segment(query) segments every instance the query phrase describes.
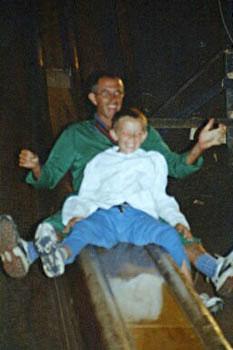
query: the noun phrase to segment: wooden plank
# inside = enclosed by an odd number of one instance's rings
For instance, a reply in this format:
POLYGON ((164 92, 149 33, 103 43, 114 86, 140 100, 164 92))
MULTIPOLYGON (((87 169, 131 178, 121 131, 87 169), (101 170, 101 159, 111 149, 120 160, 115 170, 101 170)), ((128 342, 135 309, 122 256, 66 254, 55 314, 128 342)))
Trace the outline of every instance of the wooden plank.
MULTIPOLYGON (((233 116, 233 88, 229 87, 225 89, 226 95, 226 117, 230 120, 232 120, 233 116)), ((231 50, 226 50, 225 53, 225 72, 228 79, 233 80, 233 51, 231 50)), ((233 130, 229 128, 227 138, 227 143, 231 151, 233 151, 233 130)))
MULTIPOLYGON (((187 128, 197 128, 204 124, 203 123, 207 121, 207 119, 201 118, 157 118, 156 116, 154 117, 149 118, 150 124, 157 128, 158 128, 178 129, 182 128, 186 129, 187 128)), ((229 128, 233 128, 233 119, 223 118, 218 118, 214 121, 217 123, 221 123, 225 125, 229 128)))
POLYGON ((183 350, 205 350, 203 344, 193 331, 193 329, 189 322, 184 316, 183 310, 178 305, 166 283, 163 287, 163 306, 162 311, 158 319, 154 321, 131 324, 129 326, 135 338, 138 349, 144 349, 148 350, 161 349, 172 350, 176 349, 183 350))

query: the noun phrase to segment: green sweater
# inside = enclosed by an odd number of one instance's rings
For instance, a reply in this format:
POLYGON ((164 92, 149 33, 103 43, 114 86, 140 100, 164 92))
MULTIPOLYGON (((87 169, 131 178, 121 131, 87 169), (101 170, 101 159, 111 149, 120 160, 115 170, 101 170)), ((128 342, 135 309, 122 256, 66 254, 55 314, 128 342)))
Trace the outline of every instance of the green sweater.
MULTIPOLYGON (((82 122, 72 124, 65 129, 54 145, 46 162, 42 167, 40 179, 36 180, 31 172, 27 175, 26 182, 37 188, 54 188, 67 172, 70 171, 72 176, 72 184, 74 192, 78 192, 83 176, 83 172, 86 165, 94 156, 112 146, 111 141, 95 127, 95 121, 93 119, 82 122)), ((202 156, 194 165, 186 165, 186 153, 180 155, 171 151, 164 142, 159 134, 153 127, 148 126, 148 135, 141 147, 145 150, 154 150, 163 154, 167 161, 169 170, 169 175, 176 178, 181 178, 198 170, 201 166, 203 162, 202 156)), ((48 221, 56 225, 56 223, 49 219, 48 221)), ((60 214, 60 213, 56 217, 55 222, 60 214)), ((60 223, 58 228, 61 228, 60 223)))

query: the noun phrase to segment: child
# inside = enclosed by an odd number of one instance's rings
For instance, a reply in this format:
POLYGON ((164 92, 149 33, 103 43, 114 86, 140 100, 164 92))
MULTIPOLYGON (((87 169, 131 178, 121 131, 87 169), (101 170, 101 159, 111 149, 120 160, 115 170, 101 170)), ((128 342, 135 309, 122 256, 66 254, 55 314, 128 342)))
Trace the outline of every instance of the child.
POLYGON ((55 247, 51 244, 48 249, 46 234, 46 244, 42 233, 38 235, 36 245, 41 257, 44 270, 47 276, 54 277, 64 272, 64 264, 72 263, 82 248, 89 244, 109 248, 120 242, 133 243, 137 245, 143 245, 154 243, 162 246, 168 251, 191 283, 191 276, 189 270, 189 263, 178 235, 172 226, 184 227, 185 236, 187 230, 189 238, 189 225, 174 199, 166 194, 167 176, 167 165, 163 156, 155 151, 146 152, 139 148, 147 136, 147 121, 144 115, 136 110, 130 110, 118 114, 114 117, 111 135, 118 145, 96 156, 87 166, 84 173, 84 178, 78 196, 71 196, 65 203, 63 209, 63 222, 66 226, 73 217, 82 217, 86 218, 75 224, 69 236, 55 247), (163 218, 168 224, 159 221, 159 217, 163 218))

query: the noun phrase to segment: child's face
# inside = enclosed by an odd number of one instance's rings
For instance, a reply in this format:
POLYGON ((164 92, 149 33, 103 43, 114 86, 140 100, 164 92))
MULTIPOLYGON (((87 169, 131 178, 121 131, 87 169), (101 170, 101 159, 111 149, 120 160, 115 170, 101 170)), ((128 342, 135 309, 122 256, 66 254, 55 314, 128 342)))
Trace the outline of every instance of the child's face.
POLYGON ((121 152, 127 154, 131 153, 138 149, 145 139, 147 135, 147 133, 143 128, 141 121, 138 119, 133 118, 129 116, 125 116, 118 121, 115 128, 111 130, 111 136, 112 136, 114 140, 118 142, 119 150, 121 152))

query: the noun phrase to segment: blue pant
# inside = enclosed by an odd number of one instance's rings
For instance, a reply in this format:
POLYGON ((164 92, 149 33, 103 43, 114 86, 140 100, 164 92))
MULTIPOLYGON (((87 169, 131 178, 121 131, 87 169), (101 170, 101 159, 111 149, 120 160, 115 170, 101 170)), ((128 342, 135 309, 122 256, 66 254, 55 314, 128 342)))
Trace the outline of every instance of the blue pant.
POLYGON ((87 218, 76 223, 68 237, 63 240, 61 245, 67 246, 72 254, 66 262, 67 264, 72 263, 83 248, 89 244, 108 249, 119 243, 129 243, 141 246, 153 243, 163 247, 170 255, 180 268, 182 264, 185 261, 190 269, 190 265, 180 238, 176 230, 171 226, 156 219, 140 210, 133 208, 126 204, 122 206, 124 210, 120 211, 119 207, 115 206, 107 210, 99 209, 87 218))

